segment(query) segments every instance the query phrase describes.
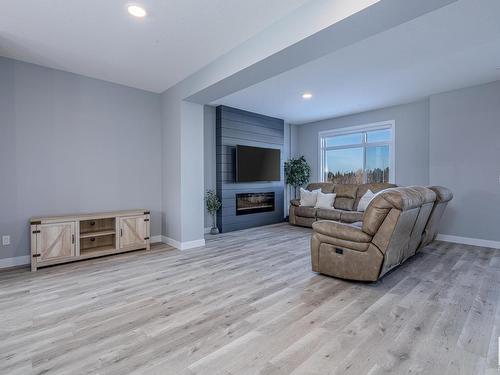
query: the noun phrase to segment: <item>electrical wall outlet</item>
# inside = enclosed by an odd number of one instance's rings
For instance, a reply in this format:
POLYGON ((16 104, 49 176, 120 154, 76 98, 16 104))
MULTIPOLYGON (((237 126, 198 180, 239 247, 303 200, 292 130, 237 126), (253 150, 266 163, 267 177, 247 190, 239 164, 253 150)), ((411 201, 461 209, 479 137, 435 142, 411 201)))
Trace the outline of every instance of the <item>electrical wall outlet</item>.
POLYGON ((2 236, 2 244, 3 246, 7 246, 10 245, 10 236, 6 235, 4 236, 2 236))

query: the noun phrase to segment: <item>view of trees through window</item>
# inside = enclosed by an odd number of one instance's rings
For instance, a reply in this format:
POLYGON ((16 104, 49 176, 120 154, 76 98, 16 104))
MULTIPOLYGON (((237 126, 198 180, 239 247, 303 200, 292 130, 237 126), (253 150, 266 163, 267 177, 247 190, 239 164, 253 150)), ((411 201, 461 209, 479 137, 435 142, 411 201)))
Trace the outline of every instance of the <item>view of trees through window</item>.
POLYGON ((385 182, 389 182, 391 177, 390 162, 392 131, 390 128, 385 128, 373 130, 361 131, 353 133, 337 135, 326 135, 321 138, 322 152, 323 181, 346 184, 348 183, 355 184, 385 182))

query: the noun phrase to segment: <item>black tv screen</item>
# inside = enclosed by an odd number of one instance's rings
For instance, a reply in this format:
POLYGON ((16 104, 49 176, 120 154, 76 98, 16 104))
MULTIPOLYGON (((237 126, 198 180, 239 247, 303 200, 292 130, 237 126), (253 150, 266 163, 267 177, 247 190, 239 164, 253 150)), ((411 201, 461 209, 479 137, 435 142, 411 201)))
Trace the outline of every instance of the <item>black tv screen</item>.
POLYGON ((274 149, 238 145, 236 147, 236 182, 278 181, 280 181, 280 149, 274 149))

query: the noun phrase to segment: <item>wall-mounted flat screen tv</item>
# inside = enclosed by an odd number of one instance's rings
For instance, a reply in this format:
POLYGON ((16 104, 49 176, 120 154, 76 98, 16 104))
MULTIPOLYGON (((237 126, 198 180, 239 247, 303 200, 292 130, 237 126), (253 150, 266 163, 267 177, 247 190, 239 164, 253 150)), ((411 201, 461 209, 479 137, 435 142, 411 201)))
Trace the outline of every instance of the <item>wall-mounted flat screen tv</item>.
POLYGON ((279 149, 275 149, 236 145, 236 182, 247 182, 270 181, 280 181, 280 158, 281 154, 279 149))

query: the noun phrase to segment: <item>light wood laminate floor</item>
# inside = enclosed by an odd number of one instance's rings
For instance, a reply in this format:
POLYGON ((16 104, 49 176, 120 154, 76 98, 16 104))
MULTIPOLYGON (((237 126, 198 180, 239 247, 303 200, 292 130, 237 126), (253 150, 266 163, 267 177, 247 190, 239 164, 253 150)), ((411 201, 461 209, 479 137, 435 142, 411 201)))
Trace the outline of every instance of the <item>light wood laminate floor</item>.
POLYGON ((0 374, 312 374, 498 374, 498 363, 500 255, 499 250, 436 242, 378 282, 372 284, 348 282, 316 274, 310 270, 309 247, 310 230, 282 224, 221 235, 208 239, 206 247, 182 252, 158 245, 150 252, 138 252, 42 269, 32 275, 27 269, 0 271, 0 374))

